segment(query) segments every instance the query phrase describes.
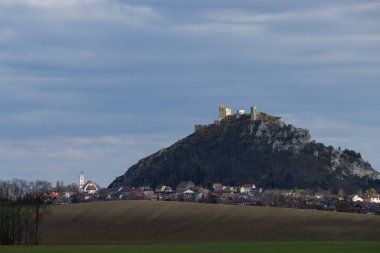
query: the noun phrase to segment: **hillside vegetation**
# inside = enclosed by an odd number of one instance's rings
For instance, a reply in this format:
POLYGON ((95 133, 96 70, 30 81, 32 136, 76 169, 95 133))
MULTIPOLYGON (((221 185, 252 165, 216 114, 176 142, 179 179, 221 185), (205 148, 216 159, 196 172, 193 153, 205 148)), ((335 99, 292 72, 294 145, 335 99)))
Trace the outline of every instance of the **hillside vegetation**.
POLYGON ((144 243, 228 242, 275 241, 356 240, 380 240, 380 217, 345 213, 338 213, 308 210, 242 206, 234 206, 190 203, 145 201, 112 201, 81 204, 49 206, 49 213, 41 225, 40 240, 44 244, 111 244, 144 243))

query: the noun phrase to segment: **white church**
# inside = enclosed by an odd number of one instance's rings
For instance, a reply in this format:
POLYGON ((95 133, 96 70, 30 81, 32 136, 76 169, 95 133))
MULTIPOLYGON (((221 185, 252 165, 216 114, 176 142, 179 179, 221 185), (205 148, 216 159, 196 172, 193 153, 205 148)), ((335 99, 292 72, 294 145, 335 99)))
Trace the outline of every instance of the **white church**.
POLYGON ((85 183, 84 173, 82 170, 79 177, 79 190, 81 193, 94 194, 98 192, 99 191, 98 187, 95 183, 90 180, 85 183))

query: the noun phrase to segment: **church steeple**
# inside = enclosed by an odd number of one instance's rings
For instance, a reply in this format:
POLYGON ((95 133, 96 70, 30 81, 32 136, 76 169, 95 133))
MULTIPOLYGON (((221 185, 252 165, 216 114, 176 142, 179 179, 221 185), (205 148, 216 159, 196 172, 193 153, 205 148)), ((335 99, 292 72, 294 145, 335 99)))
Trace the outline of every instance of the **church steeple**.
POLYGON ((85 183, 84 178, 84 174, 83 170, 82 170, 79 177, 79 187, 80 191, 82 191, 85 183))

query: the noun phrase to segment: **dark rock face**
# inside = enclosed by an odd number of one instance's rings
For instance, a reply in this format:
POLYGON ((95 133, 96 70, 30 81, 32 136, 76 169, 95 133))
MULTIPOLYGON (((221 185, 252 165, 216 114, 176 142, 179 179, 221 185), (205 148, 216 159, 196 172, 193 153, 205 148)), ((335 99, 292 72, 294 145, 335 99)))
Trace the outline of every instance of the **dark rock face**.
POLYGON ((161 150, 143 159, 128 169, 126 173, 113 181, 109 187, 124 185, 134 186, 145 185, 155 186, 161 184, 176 186, 179 182, 191 180, 196 184, 208 186, 215 182, 220 182, 227 185, 239 185, 249 182, 255 183, 258 187, 285 188, 321 188, 336 191, 341 188, 349 192, 353 192, 359 189, 379 185, 379 173, 373 169, 369 163, 364 161, 354 151, 344 152, 312 141, 309 131, 286 124, 279 119, 265 114, 260 120, 253 121, 247 116, 243 116, 237 119, 231 116, 224 119, 220 123, 201 128, 199 130, 169 147, 161 150))

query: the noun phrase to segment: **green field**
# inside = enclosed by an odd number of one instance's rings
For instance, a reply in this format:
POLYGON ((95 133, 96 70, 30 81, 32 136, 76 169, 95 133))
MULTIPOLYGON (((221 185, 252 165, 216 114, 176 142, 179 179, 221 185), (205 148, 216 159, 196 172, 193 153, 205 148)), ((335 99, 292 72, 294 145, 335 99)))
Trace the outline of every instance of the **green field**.
POLYGON ((300 253, 304 252, 313 253, 369 253, 376 253, 380 252, 380 242, 267 242, 263 243, 230 243, 208 244, 181 244, 137 245, 111 246, 50 246, 28 247, 0 247, 0 252, 13 253, 67 253, 65 252, 74 253, 158 253, 212 253, 210 252, 227 253, 245 253, 249 252, 256 253, 275 253, 279 252, 300 253))

